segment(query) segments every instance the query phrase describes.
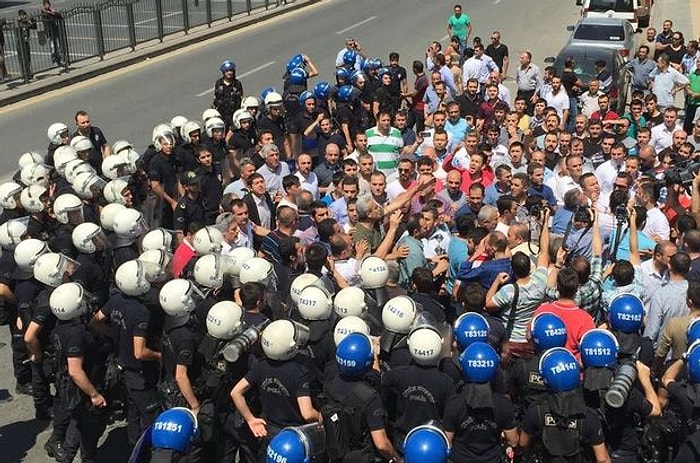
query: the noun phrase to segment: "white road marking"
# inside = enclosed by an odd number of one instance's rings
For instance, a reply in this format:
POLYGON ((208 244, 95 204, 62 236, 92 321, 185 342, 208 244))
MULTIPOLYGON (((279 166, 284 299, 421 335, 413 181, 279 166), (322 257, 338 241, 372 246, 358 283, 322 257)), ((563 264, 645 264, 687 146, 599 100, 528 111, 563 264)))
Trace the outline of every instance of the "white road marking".
MULTIPOLYGON (((271 61, 264 64, 254 68, 244 73, 237 77, 237 79, 241 79, 251 75, 261 70, 271 66, 275 64, 275 61, 271 61)), ((213 92, 213 88, 211 88, 197 94, 196 97, 200 97, 204 96, 213 92)))
POLYGON ((341 35, 355 28, 365 24, 377 18, 377 16, 371 16, 371 17, 347 27, 343 29, 336 32, 337 35, 341 35))

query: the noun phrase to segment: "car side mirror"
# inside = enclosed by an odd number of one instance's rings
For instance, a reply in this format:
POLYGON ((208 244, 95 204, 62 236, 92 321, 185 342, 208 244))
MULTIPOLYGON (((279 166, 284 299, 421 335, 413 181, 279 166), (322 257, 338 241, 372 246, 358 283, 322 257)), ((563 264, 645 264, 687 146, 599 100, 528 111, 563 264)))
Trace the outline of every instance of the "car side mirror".
POLYGON ((566 28, 567 31, 572 32, 574 31, 575 27, 574 25, 567 25, 566 28))
POLYGON ((544 60, 545 63, 550 64, 554 63, 555 59, 555 57, 551 56, 547 57, 544 60))

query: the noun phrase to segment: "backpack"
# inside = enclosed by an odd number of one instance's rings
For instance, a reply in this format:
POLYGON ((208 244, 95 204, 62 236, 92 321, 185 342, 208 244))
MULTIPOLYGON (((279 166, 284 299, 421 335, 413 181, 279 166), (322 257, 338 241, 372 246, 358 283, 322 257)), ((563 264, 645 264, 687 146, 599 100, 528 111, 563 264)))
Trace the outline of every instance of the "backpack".
POLYGON ((330 462, 342 460, 347 453, 357 448, 363 437, 362 428, 362 409, 377 392, 364 382, 359 382, 353 388, 342 400, 337 400, 326 387, 325 393, 329 400, 321 409, 321 413, 326 436, 326 453, 330 462))

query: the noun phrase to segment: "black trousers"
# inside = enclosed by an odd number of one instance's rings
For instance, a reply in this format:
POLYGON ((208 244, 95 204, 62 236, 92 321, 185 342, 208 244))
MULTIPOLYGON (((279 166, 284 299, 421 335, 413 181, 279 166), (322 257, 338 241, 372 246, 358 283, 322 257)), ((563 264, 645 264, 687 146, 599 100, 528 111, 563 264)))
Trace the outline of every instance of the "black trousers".
MULTIPOLYGON (((106 427, 107 415, 104 411, 95 409, 88 402, 83 402, 76 407, 69 415, 72 420, 65 439, 66 457, 65 463, 72 462, 79 447, 83 463, 97 463, 98 442, 106 427)), ((60 459, 58 463, 63 463, 60 459)))
POLYGON ((35 408, 38 411, 46 412, 53 405, 53 399, 50 392, 50 386, 48 377, 46 375, 44 361, 31 362, 31 374, 32 392, 35 408))
POLYGON ((147 427, 150 426, 162 410, 162 404, 158 393, 155 384, 147 383, 145 379, 140 373, 129 371, 124 371, 124 378, 126 386, 127 406, 127 429, 129 444, 133 447, 147 427))
MULTIPOLYGON (((31 382, 32 378, 31 366, 27 360, 30 358, 24 340, 24 335, 23 331, 17 328, 16 317, 14 317, 9 324, 11 339, 12 359, 14 376, 18 384, 26 384, 31 382)), ((23 326, 26 326, 23 319, 23 326)))

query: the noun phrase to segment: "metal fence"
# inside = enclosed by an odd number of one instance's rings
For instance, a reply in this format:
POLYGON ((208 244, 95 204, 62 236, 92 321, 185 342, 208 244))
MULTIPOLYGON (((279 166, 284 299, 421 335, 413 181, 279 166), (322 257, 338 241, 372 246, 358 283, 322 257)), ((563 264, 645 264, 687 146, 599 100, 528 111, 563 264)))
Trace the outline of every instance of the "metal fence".
POLYGON ((104 59, 107 53, 125 49, 135 50, 138 44, 154 40, 162 40, 168 35, 188 32, 192 28, 243 15, 249 15, 256 10, 275 8, 297 0, 109 0, 93 5, 80 5, 61 12, 59 19, 47 20, 38 12, 30 14, 27 18, 18 18, 0 23, 0 44, 4 43, 4 62, 6 70, 5 81, 18 80, 30 81, 35 73, 63 67, 67 72, 73 63, 92 58, 104 59))

